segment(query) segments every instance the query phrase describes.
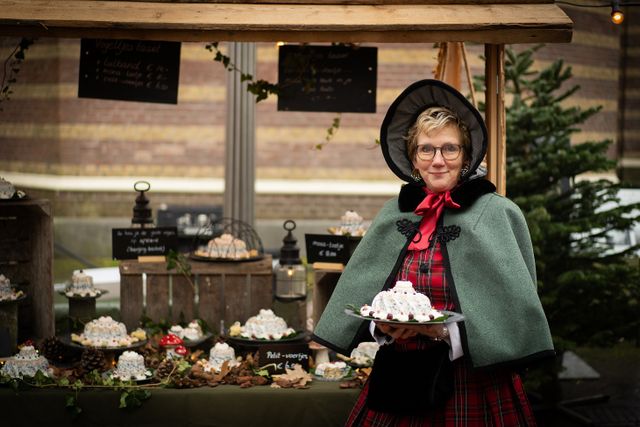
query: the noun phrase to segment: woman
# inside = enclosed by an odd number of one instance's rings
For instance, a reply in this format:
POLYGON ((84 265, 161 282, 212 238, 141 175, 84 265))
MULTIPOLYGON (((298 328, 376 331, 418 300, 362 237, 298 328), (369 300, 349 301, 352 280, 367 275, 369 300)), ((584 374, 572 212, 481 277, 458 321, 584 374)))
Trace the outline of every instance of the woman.
POLYGON ((480 165, 486 153, 487 137, 485 125, 478 111, 456 90, 439 81, 423 80, 408 87, 390 107, 381 128, 381 145, 386 162, 393 172, 408 183, 402 187, 399 195, 385 204, 350 260, 315 330, 313 339, 341 353, 347 354, 361 341, 375 339, 383 345, 376 358, 371 376, 349 418, 347 425, 402 426, 533 426, 535 422, 520 379, 514 370, 535 360, 554 354, 548 325, 537 295, 534 258, 529 233, 520 210, 509 200, 495 193, 495 187, 484 178, 485 171, 480 165), (411 281, 417 291, 427 294, 436 309, 462 312, 464 322, 441 325, 394 327, 383 322, 366 322, 344 314, 345 305, 369 305, 377 293, 392 286, 397 280, 411 281))

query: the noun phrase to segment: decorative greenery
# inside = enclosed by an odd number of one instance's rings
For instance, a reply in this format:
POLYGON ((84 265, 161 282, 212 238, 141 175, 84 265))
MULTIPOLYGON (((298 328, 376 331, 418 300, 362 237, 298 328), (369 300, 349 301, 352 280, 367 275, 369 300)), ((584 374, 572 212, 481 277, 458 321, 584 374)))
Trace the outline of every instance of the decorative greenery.
MULTIPOLYGON (((256 103, 261 101, 267 99, 269 95, 278 95, 281 89, 278 84, 274 84, 262 79, 255 80, 252 74, 245 73, 241 70, 232 62, 230 57, 224 54, 219 48, 219 42, 213 42, 206 45, 205 48, 210 51, 215 53, 214 60, 222 64, 227 71, 240 73, 240 78, 241 82, 248 81, 247 90, 256 96, 256 103)), ((309 90, 314 81, 316 71, 314 67, 309 65, 307 58, 294 58, 299 60, 295 67, 300 70, 301 75, 307 70, 311 73, 311 78, 300 78, 304 83, 303 90, 309 90)), ((340 127, 341 115, 339 112, 327 130, 324 142, 315 145, 315 150, 321 150, 323 146, 332 140, 340 127)))
POLYGON ((2 111, 1 105, 3 101, 9 100, 10 96, 13 92, 10 88, 11 85, 17 82, 17 75, 25 58, 25 51, 34 43, 33 39, 22 38, 10 54, 3 63, 2 75, 0 81, 0 111, 2 111))

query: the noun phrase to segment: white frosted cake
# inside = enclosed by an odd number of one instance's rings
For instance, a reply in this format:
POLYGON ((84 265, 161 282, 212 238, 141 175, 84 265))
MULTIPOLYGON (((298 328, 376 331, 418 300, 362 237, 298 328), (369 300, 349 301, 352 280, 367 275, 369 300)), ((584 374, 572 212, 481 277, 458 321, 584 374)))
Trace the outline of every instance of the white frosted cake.
POLYGON ((315 375, 323 378, 335 380, 340 379, 346 376, 349 372, 349 368, 345 362, 338 361, 336 362, 327 362, 318 364, 315 369, 315 375))
POLYGON ((232 234, 226 233, 220 236, 210 240, 209 241, 206 247, 200 247, 194 254, 198 256, 213 258, 230 259, 244 259, 258 256, 258 253, 256 249, 247 250, 246 243, 242 240, 233 236, 232 234))
POLYGON ((201 327, 199 323, 195 321, 190 322, 187 327, 183 327, 179 325, 173 325, 168 332, 177 336, 182 339, 185 339, 193 341, 201 339, 204 335, 201 327))
POLYGON ((295 334, 295 330, 287 325, 284 319, 275 315, 273 311, 269 309, 261 309, 258 315, 249 318, 245 324, 245 325, 240 328, 240 336, 251 339, 255 339, 278 340, 286 337, 295 334))
POLYGON ((351 361, 354 365, 363 366, 372 366, 376 354, 379 348, 379 344, 375 342, 361 342, 357 347, 353 349, 350 355, 351 361))
POLYGON ((49 365, 47 359, 44 357, 39 355, 33 346, 29 345, 25 345, 20 350, 18 354, 6 361, 0 372, 5 375, 9 376, 13 378, 31 377, 35 376, 38 371, 40 371, 47 376, 50 376, 49 365))
POLYGON ((234 349, 226 343, 216 343, 215 346, 210 349, 209 357, 209 361, 204 361, 203 366, 206 371, 220 371, 224 362, 228 362, 229 367, 233 367, 239 365, 239 363, 236 358, 234 349))
POLYGON ((360 308, 360 314, 366 316, 384 320, 392 320, 405 322, 414 320, 420 322, 425 322, 442 316, 442 313, 432 308, 429 298, 425 295, 415 291, 411 282, 407 281, 398 281, 392 289, 382 291, 375 296, 371 306, 365 305, 360 308))
POLYGON ((336 235, 361 236, 365 235, 366 229, 363 225, 363 217, 359 215, 356 211, 351 210, 347 210, 340 218, 340 227, 333 227, 329 228, 329 233, 336 235))
POLYGON ((109 316, 103 316, 87 323, 84 328, 84 332, 80 335, 74 334, 71 335, 72 340, 86 346, 103 347, 124 347, 132 345, 134 343, 146 339, 144 331, 135 331, 131 335, 127 334, 126 327, 123 323, 116 321, 109 316))
POLYGON ((21 297, 21 296, 25 294, 21 291, 17 291, 12 288, 10 281, 10 279, 6 277, 2 274, 0 274, 0 301, 10 301, 15 300, 21 297))
POLYGON ((143 380, 151 376, 151 372, 147 370, 144 364, 144 358, 142 355, 132 351, 125 351, 119 356, 116 368, 113 373, 113 377, 126 381, 131 380, 143 380))
POLYGON ((69 297, 77 296, 78 297, 95 297, 99 296, 101 292, 94 287, 93 281, 93 277, 87 274, 81 270, 73 273, 71 282, 65 290, 65 295, 69 297))

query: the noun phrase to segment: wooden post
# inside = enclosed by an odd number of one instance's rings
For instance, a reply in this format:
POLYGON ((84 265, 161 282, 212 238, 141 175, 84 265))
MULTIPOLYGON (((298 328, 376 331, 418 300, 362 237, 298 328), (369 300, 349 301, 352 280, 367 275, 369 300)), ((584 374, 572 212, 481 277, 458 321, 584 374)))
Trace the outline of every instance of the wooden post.
POLYGON ((506 195, 506 131, 504 97, 504 44, 485 44, 485 56, 486 60, 485 67, 486 90, 485 99, 486 106, 485 119, 487 126, 489 143, 487 155, 488 179, 495 184, 498 194, 506 195))
POLYGON ((18 301, 3 301, 0 305, 0 357, 9 357, 16 353, 18 332, 18 301))

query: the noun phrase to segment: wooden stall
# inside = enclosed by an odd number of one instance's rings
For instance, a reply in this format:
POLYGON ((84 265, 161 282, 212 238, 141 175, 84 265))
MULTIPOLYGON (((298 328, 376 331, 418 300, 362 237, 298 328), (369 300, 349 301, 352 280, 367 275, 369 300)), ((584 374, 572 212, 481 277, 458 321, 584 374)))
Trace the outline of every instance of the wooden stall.
POLYGON ((192 275, 188 277, 174 270, 167 270, 165 263, 142 263, 132 260, 120 262, 121 316, 129 331, 137 327, 143 314, 157 322, 161 320, 176 322, 183 318, 188 322, 196 317, 203 319, 215 331, 219 331, 222 324, 226 328, 236 321, 245 322, 247 318, 258 313, 261 308, 270 307, 273 299, 272 276, 272 258, 267 254, 263 259, 255 261, 239 262, 212 262, 190 261, 192 275))

